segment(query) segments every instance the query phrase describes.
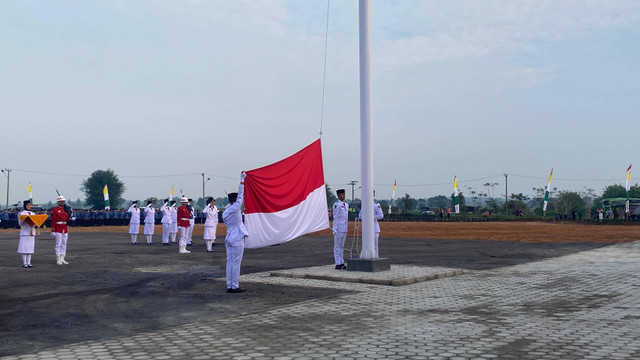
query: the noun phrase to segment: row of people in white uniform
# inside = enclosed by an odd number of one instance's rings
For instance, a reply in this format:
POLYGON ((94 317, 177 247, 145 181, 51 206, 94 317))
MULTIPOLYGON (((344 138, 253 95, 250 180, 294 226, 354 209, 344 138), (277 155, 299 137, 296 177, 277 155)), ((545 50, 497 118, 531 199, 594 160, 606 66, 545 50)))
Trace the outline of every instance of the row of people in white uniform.
MULTIPOLYGON (((129 231, 132 244, 138 244, 137 237, 139 233, 141 212, 144 214, 144 227, 143 231, 148 245, 153 245, 153 240, 155 220, 155 209, 152 201, 148 201, 147 206, 141 210, 138 207, 136 200, 126 212, 131 213, 129 231)), ((162 214, 161 222, 163 230, 162 237, 162 245, 168 245, 177 243, 176 239, 178 231, 177 207, 175 201, 170 201, 166 198, 163 205, 159 210, 162 214)), ((215 205, 215 199, 209 197, 203 213, 205 214, 204 231, 204 238, 206 242, 207 252, 212 252, 212 246, 215 246, 216 233, 218 221, 218 209, 215 205)), ((187 246, 192 246, 192 238, 195 221, 195 210, 191 205, 191 199, 189 199, 188 208, 190 209, 191 217, 189 221, 190 225, 186 233, 187 241, 187 246)))

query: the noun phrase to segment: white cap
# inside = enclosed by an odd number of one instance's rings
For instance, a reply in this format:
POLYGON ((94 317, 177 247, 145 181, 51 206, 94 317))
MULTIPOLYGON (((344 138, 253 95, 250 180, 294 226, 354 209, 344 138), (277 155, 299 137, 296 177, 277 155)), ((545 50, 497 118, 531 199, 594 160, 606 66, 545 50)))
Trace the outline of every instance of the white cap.
POLYGON ((56 202, 61 202, 59 201, 66 202, 66 200, 64 196, 61 195, 57 197, 56 202))
POLYGON ((180 200, 181 204, 183 202, 188 202, 188 199, 186 197, 182 197, 180 200))

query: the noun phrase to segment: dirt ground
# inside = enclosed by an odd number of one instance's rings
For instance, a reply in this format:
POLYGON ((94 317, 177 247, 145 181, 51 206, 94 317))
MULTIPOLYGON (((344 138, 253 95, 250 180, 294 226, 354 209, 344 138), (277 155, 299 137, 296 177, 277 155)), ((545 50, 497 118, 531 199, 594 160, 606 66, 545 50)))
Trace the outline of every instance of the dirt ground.
MULTIPOLYGON (((143 331, 159 329, 211 318, 225 317, 240 313, 259 311, 284 304, 339 295, 345 291, 257 284, 240 284, 248 290, 245 294, 227 294, 224 280, 226 258, 223 244, 216 246, 213 253, 207 253, 202 238, 202 225, 195 226, 192 254, 179 255, 177 246, 160 246, 161 227, 157 227, 153 246, 144 245, 144 236, 139 234, 139 245, 131 245, 127 227, 71 228, 67 256, 70 265, 60 266, 55 264, 52 238, 46 229, 36 238, 36 250, 32 260, 33 268, 23 269, 17 252, 18 231, 14 229, 0 230, 0 270, 3 276, 0 287, 0 356, 25 353, 81 341, 131 335, 143 331)), ((487 222, 479 223, 445 222, 412 223, 398 222, 381 222, 380 255, 391 259, 392 263, 482 270, 514 265, 601 247, 614 243, 637 240, 640 236, 640 225, 616 225, 528 222, 487 222)), ((306 266, 333 265, 333 240, 330 231, 322 231, 280 245, 245 251, 241 274, 306 266)), ((352 235, 355 223, 351 223, 345 257, 351 252, 357 257, 357 243, 352 235)), ((217 242, 222 243, 226 229, 220 224, 217 242)))

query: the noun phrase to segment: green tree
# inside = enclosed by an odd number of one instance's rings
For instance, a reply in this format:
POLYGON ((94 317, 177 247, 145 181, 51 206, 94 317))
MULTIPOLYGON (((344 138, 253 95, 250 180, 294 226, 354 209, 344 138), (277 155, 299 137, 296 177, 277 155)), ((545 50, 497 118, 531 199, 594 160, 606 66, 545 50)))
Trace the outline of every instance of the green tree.
POLYGON ((80 190, 85 193, 85 205, 86 205, 93 209, 104 209, 104 203, 103 190, 105 183, 108 188, 110 204, 111 208, 117 208, 122 201, 123 200, 121 196, 126 188, 123 182, 121 182, 113 170, 109 169, 105 170, 97 170, 92 173, 89 178, 83 180, 80 190))
MULTIPOLYGON (((524 213, 528 213, 529 207, 527 203, 527 200, 529 200, 529 197, 521 193, 517 193, 519 194, 510 194, 510 200, 506 203, 507 209, 513 209, 514 212, 516 209, 524 211, 522 212, 524 213)), ((503 210, 505 210, 504 207, 503 210)))
POLYGON ((405 193, 405 196, 399 199, 398 198, 399 203, 403 210, 403 212, 408 212, 412 211, 415 207, 415 204, 417 204, 417 201, 410 196, 409 194, 405 193))
POLYGON ((585 203, 582 197, 579 193, 571 191, 560 191, 557 197, 556 202, 556 206, 558 214, 570 214, 572 210, 578 213, 583 213, 585 209, 585 203))
POLYGON ((446 196, 442 195, 436 195, 438 196, 428 198, 427 200, 427 204, 431 209, 446 208, 449 206, 450 201, 446 196))

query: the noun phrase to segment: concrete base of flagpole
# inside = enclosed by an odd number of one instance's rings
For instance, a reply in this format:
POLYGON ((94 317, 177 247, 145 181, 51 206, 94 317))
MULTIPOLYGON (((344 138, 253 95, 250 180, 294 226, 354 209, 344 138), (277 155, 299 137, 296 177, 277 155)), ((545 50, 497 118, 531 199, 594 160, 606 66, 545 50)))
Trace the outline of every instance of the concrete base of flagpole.
POLYGON ((378 258, 376 259, 347 259, 347 271, 375 272, 384 271, 390 270, 390 266, 391 262, 389 258, 378 258))

